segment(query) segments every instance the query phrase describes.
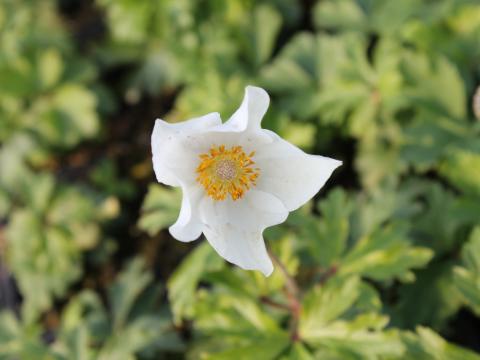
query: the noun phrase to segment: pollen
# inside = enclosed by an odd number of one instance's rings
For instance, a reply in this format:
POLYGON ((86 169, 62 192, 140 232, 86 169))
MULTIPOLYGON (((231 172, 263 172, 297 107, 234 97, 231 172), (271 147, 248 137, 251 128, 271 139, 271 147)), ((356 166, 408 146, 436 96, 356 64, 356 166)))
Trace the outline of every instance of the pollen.
POLYGON ((224 144, 219 146, 212 146, 208 153, 200 154, 200 163, 196 169, 197 175, 197 180, 204 188, 208 196, 218 201, 224 200, 229 196, 235 201, 243 197, 244 195, 251 187, 256 185, 256 181, 260 173, 260 169, 255 167, 255 163, 252 159, 255 153, 246 154, 241 146, 234 146, 227 150, 224 144))

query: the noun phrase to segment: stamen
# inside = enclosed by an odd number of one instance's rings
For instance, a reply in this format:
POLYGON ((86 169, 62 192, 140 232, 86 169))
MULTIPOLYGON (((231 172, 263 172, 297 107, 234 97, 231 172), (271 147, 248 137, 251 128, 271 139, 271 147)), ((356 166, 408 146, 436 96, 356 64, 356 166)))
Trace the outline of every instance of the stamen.
POLYGON ((215 200, 225 200, 228 194, 234 200, 241 199, 251 186, 255 186, 260 170, 251 166, 256 163, 251 159, 256 152, 251 152, 248 156, 243 150, 242 146, 235 146, 230 149, 226 149, 225 144, 218 147, 212 146, 208 153, 199 155, 201 160, 196 170, 198 175, 197 180, 204 187, 207 194, 215 200))

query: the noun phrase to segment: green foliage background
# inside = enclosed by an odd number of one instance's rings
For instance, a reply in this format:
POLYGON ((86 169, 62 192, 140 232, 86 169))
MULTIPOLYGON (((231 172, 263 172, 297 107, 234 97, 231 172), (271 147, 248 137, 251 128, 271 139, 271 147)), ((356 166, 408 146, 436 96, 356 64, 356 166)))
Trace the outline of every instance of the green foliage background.
POLYGON ((0 9, 0 359, 296 359, 480 359, 480 123, 473 111, 473 98, 480 79, 480 3, 476 0, 192 0, 1 0, 0 9), (309 152, 337 158, 345 162, 315 200, 289 216, 287 222, 264 233, 277 267, 270 278, 227 265, 205 242, 184 245, 172 239, 165 230, 175 220, 181 201, 181 192, 154 183, 149 143, 155 117, 175 122, 218 110, 225 120, 239 104, 247 84, 263 86, 273 99, 263 125, 309 152))

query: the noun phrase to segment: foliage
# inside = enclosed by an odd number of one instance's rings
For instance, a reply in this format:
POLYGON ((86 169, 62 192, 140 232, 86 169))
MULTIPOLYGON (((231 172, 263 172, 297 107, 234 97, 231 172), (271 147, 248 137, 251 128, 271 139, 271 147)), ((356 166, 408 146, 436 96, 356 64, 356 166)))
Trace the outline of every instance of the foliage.
POLYGON ((464 246, 462 253, 462 258, 465 264, 465 268, 459 266, 454 269, 455 284, 461 293, 464 300, 469 307, 478 315, 480 312, 480 260, 479 256, 480 238, 480 228, 476 227, 472 232, 469 240, 464 246))
POLYGON ((181 344, 171 329, 167 314, 156 306, 161 290, 158 285, 152 286, 152 275, 145 271, 145 266, 140 258, 131 261, 108 290, 108 302, 109 308, 105 308, 100 297, 94 292, 87 289, 75 295, 66 306, 62 315, 57 337, 49 349, 40 342, 38 326, 21 323, 9 312, 0 314, 3 318, 0 327, 0 332, 3 345, 0 349, 1 356, 35 359, 132 359, 136 353, 155 353, 155 351, 180 351, 181 344))
POLYGON ((0 3, 0 333, 0 359, 317 359, 479 359, 480 271, 480 123, 474 119, 471 101, 480 77, 480 6, 476 0, 258 0, 97 0, 90 2, 66 0, 5 0, 0 3), (148 138, 156 116, 174 122, 218 110, 225 120, 238 105, 247 83, 265 87, 273 100, 262 125, 308 151, 341 159, 345 163, 313 202, 291 214, 287 222, 264 233, 276 269, 270 278, 227 265, 203 239, 199 245, 175 243, 166 230, 178 216, 182 193, 154 183, 148 138))

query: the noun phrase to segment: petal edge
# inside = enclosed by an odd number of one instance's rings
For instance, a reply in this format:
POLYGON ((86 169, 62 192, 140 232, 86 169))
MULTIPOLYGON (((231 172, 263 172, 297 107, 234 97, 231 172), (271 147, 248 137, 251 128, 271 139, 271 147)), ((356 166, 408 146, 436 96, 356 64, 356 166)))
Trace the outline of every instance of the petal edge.
POLYGON ((260 176, 257 181, 257 188, 262 191, 268 192, 279 198, 289 211, 294 211, 311 199, 324 185, 335 169, 341 165, 341 161, 318 155, 308 155, 298 148, 277 136, 273 143, 263 147, 258 151, 255 160, 261 170, 260 176))

